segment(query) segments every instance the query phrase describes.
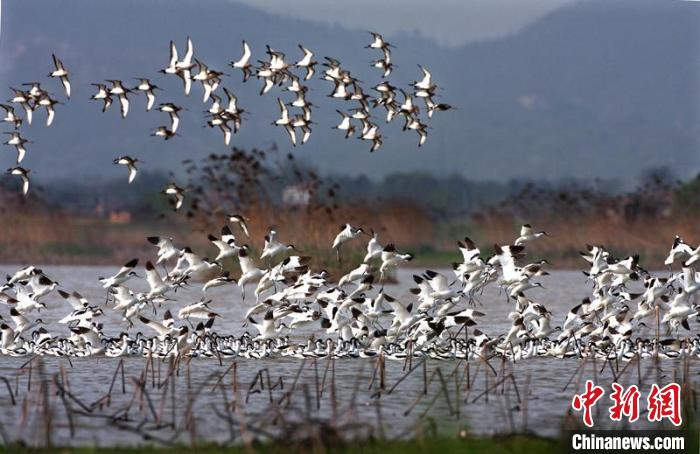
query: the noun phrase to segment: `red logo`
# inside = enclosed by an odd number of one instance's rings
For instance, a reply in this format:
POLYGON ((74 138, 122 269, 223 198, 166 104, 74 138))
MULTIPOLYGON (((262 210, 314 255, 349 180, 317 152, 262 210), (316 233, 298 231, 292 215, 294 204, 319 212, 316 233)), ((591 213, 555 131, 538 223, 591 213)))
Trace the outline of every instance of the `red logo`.
POLYGON ((649 412, 648 417, 649 422, 660 421, 666 418, 672 422, 675 426, 679 426, 682 421, 680 413, 680 386, 675 383, 671 383, 660 389, 656 384, 652 385, 647 400, 649 412))
POLYGON ((629 422, 635 422, 639 417, 639 403, 640 393, 636 385, 632 385, 625 392, 623 387, 617 383, 612 383, 613 392, 610 396, 610 398, 614 403, 609 409, 610 419, 614 421, 621 421, 623 416, 626 416, 629 422))
MULTIPOLYGON (((651 387, 647 399, 648 419, 651 423, 667 419, 678 427, 682 422, 680 410, 680 385, 672 383, 660 388, 655 383, 651 387)), ((615 421, 621 421, 625 417, 629 423, 638 421, 640 413, 639 403, 641 393, 636 385, 632 385, 626 389, 618 383, 612 383, 612 391, 609 396, 612 403, 608 409, 610 420, 615 421)), ((592 410, 605 393, 603 388, 595 385, 590 379, 585 382, 585 389, 583 393, 574 395, 572 402, 572 408, 577 411, 583 411, 583 423, 588 427, 593 427, 592 410)))
POLYGON ((572 406, 574 410, 579 411, 584 410, 583 420, 584 424, 589 427, 593 427, 592 409, 600 398, 604 395, 604 388, 597 386, 595 386, 591 380, 587 380, 585 385, 586 387, 586 391, 580 395, 576 395, 573 397, 572 406))

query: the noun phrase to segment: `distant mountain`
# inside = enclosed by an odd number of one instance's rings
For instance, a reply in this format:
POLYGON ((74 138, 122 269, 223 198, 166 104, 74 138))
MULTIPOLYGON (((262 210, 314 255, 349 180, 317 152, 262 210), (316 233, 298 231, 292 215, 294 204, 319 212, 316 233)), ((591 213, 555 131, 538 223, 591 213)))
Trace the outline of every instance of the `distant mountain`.
MULTIPOLYGON (((698 172, 700 122, 697 108, 700 91, 698 40, 700 5, 694 2, 590 0, 564 7, 533 23, 515 35, 500 40, 469 44, 457 49, 443 48, 416 36, 394 36, 395 85, 404 86, 420 76, 416 63, 426 64, 442 88, 440 101, 456 105, 458 110, 434 115, 427 145, 418 150, 416 133, 402 133, 399 122, 384 126, 385 146, 371 155, 368 144, 356 139, 346 140, 331 128, 343 103, 325 98, 332 87, 321 79, 311 82, 310 100, 317 105, 311 142, 293 151, 325 172, 376 177, 398 171, 427 170, 439 175, 457 172, 476 180, 505 180, 513 178, 559 179, 566 176, 634 179, 646 167, 668 165, 684 176, 698 172)), ((250 112, 241 132, 231 141, 238 147, 266 147, 276 143, 282 150, 292 149, 283 131, 269 125, 278 113, 275 97, 290 95, 276 91, 259 98, 259 81, 241 83, 240 73, 226 66, 240 55, 242 38, 250 42, 256 59, 265 59, 264 44, 286 52, 289 60, 297 59, 299 41, 315 51, 319 60, 325 55, 336 57, 370 88, 379 81, 378 72, 367 64, 376 53, 364 48, 368 35, 263 13, 252 8, 222 0, 171 0, 95 2, 90 0, 27 0, 4 3, 0 44, 0 86, 5 87, 37 79, 59 94, 59 84, 45 78, 51 67, 51 52, 56 52, 73 73, 74 97, 59 108, 54 126, 42 127, 43 113, 25 132, 32 141, 26 163, 41 179, 75 177, 85 181, 123 174, 110 163, 117 154, 139 155, 148 169, 180 169, 179 160, 225 149, 219 131, 203 128, 201 90, 196 86, 188 99, 184 98, 179 80, 156 73, 167 63, 170 38, 182 49, 187 35, 193 36, 196 57, 231 75, 223 82, 240 96, 240 103, 250 112), (150 77, 165 90, 158 99, 185 105, 179 137, 167 142, 148 136, 152 129, 167 122, 166 114, 145 112, 145 98, 132 96, 132 113, 123 121, 115 108, 102 115, 99 104, 88 99, 94 89, 89 84, 106 78, 150 77)), ((1 163, 10 166, 15 152, 4 146, 1 163)))

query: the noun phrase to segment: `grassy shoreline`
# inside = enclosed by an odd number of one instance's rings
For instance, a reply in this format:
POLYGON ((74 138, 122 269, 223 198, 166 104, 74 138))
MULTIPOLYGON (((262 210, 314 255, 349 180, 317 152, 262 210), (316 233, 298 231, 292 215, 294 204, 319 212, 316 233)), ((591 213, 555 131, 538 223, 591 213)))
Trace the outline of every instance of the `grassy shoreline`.
POLYGON ((0 448, 0 453, 5 454, 143 454, 151 453, 158 454, 206 454, 223 453, 227 454, 250 453, 287 453, 291 452, 314 453, 383 453, 411 454, 439 452, 443 454, 448 453, 520 454, 560 452, 562 447, 560 440, 537 437, 533 435, 510 435, 512 436, 451 438, 446 437, 422 438, 411 440, 394 441, 372 440, 336 444, 331 446, 309 441, 288 444, 283 442, 255 443, 248 445, 222 446, 207 444, 193 447, 185 446, 162 447, 158 446, 126 447, 67 447, 33 448, 14 445, 0 448))
MULTIPOLYGON (((102 219, 40 216, 24 216, 14 220, 0 240, 0 263, 24 264, 37 263, 48 265, 120 265, 135 257, 144 259, 153 256, 155 248, 144 239, 148 236, 160 235, 173 237, 178 245, 187 245, 204 257, 215 257, 217 250, 207 239, 209 232, 217 236, 220 227, 198 227, 179 221, 174 222, 136 221, 125 224, 115 224, 102 219)), ((640 253, 642 265, 648 269, 661 268, 675 235, 679 234, 694 245, 700 233, 692 222, 664 224, 663 219, 653 222, 621 223, 588 221, 580 224, 559 221, 541 222, 533 225, 547 229, 551 236, 528 245, 528 260, 548 259, 552 269, 581 269, 584 264, 579 254, 588 244, 604 244, 613 254, 622 257, 635 253, 640 253)), ((506 244, 513 241, 518 231, 517 222, 510 220, 488 223, 435 222, 411 223, 394 223, 380 232, 380 243, 394 242, 398 250, 414 253, 413 266, 423 268, 445 268, 463 259, 455 243, 469 235, 481 249, 482 256, 487 257, 493 253, 493 243, 506 244)), ((307 236, 291 226, 284 225, 277 228, 281 238, 294 244, 303 253, 314 257, 313 268, 335 271, 353 266, 364 258, 366 237, 344 246, 342 267, 338 265, 335 253, 329 248, 336 229, 326 225, 325 230, 307 236)), ((251 238, 241 237, 240 241, 249 243, 254 249, 262 247, 262 237, 268 230, 260 226, 251 232, 251 238)))

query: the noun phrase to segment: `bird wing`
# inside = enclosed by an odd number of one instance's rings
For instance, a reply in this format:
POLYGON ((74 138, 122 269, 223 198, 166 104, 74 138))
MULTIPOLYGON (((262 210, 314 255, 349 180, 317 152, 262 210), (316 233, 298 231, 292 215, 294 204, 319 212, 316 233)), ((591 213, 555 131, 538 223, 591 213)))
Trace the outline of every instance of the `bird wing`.
POLYGON ((440 292, 446 290, 449 288, 446 276, 440 273, 436 273, 432 275, 429 281, 430 285, 435 292, 440 292))
POLYGON ((228 106, 227 110, 231 112, 235 112, 238 110, 237 107, 237 98, 234 93, 231 92, 228 88, 224 87, 224 91, 227 96, 228 100, 228 106))
POLYGON ((245 220, 241 219, 239 222, 240 225, 242 230, 246 236, 247 237, 249 237, 250 236, 248 230, 247 224, 246 224, 245 220))
POLYGON ((61 297, 67 302, 75 309, 83 309, 83 300, 82 296, 78 293, 74 292, 70 294, 62 290, 57 291, 61 297))
POLYGON ((178 114, 175 112, 170 112, 171 126, 170 130, 174 133, 175 133, 179 125, 180 120, 178 114))
POLYGON ((137 174, 137 169, 134 165, 130 163, 131 164, 127 164, 127 168, 129 169, 129 174, 128 183, 131 184, 134 180, 137 174))
POLYGON ((174 196, 176 197, 176 201, 175 210, 179 210, 181 207, 184 201, 184 196, 182 193, 178 193, 174 196))
POLYGON ((52 54, 52 57, 54 65, 57 71, 64 69, 62 63, 55 55, 56 54, 52 54))
POLYGON ((249 46, 247 42, 243 40, 243 54, 241 58, 236 62, 235 61, 234 66, 239 67, 241 67, 247 65, 249 60, 251 56, 251 51, 249 46))
POLYGON ((124 118, 127 116, 129 108, 129 101, 126 95, 119 95, 119 99, 122 117, 124 118))
POLYGON ((186 65, 192 64, 191 63, 193 55, 193 45, 192 41, 190 37, 188 37, 187 40, 186 54, 185 55, 182 62, 186 65))
POLYGON ((174 42, 170 40, 170 61, 169 66, 171 67, 175 65, 178 59, 178 56, 177 49, 174 42))
POLYGON ((20 176, 23 182, 22 190, 24 195, 25 195, 28 193, 29 187, 29 179, 27 175, 25 174, 21 174, 20 176))
POLYGON ((47 127, 51 125, 55 116, 55 112, 54 109, 49 106, 47 108, 47 116, 46 125, 47 127))
POLYGON ((530 226, 528 225, 523 225, 521 228, 520 232, 520 236, 526 236, 530 235, 532 230, 530 226))
POLYGON ((235 236, 227 225, 221 228, 221 240, 228 245, 229 242, 234 241, 235 241, 235 236))
POLYGON ((21 145, 17 145, 16 148, 18 154, 17 157, 17 164, 21 163, 24 158, 26 154, 26 149, 21 145))
POLYGON ((146 92, 147 100, 147 111, 150 111, 154 104, 155 100, 155 94, 150 90, 146 92))
POLYGON ((281 119, 287 119, 288 117, 288 111, 287 107, 280 98, 277 98, 278 103, 281 113, 281 119))
POLYGON ((421 65, 419 65, 420 68, 424 75, 422 80, 421 80, 419 84, 423 86, 429 86, 431 83, 431 74, 426 68, 421 65))
POLYGON ((219 127, 223 133, 224 135, 224 139, 225 145, 229 145, 231 137, 232 131, 231 133, 231 128, 229 127, 225 124, 220 124, 219 127))
POLYGON ((285 125, 285 129, 288 134, 293 145, 294 146, 296 146, 296 136, 295 131, 293 127, 289 125, 285 125))
POLYGON ((70 98, 71 91, 71 87, 70 82, 67 76, 60 77, 67 97, 70 98))
POLYGON ((189 95, 191 88, 191 77, 189 69, 183 69, 180 73, 183 81, 185 93, 187 95, 189 95))
POLYGON ((255 270, 257 268, 252 260, 253 259, 249 256, 240 256, 239 261, 242 274, 246 274, 250 272, 255 270))
POLYGON ((147 264, 146 273, 146 278, 148 283, 151 290, 153 290, 163 285, 163 281, 158 271, 151 265, 150 268, 147 264))
POLYGON ((160 336, 164 336, 170 332, 170 329, 166 327, 162 324, 156 321, 154 321, 142 316, 139 316, 139 320, 144 324, 157 332, 160 336))

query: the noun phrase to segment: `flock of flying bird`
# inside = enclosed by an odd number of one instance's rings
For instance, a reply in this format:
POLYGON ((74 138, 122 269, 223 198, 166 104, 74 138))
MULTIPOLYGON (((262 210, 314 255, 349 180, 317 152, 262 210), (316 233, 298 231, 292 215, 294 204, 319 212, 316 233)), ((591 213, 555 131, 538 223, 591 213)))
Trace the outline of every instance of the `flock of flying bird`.
POLYGON ((378 233, 344 224, 331 245, 341 259, 340 250, 367 236, 366 254, 362 262, 334 283, 327 272, 311 270, 309 256, 301 255, 293 245, 284 243, 273 229, 266 235, 260 258, 244 241, 249 239, 246 217, 231 214, 219 237, 208 235, 219 254, 213 261, 203 258, 187 247, 178 248, 170 237, 148 237, 148 241, 157 248, 156 258, 144 265, 147 290, 136 292, 131 288, 142 287, 138 258, 127 262, 116 274, 99 280, 108 297, 102 304, 93 304, 80 294, 63 288, 39 268, 30 265, 9 276, 0 293, 0 300, 10 312, 0 318, 0 353, 7 355, 205 357, 373 357, 381 354, 390 359, 425 356, 437 359, 487 359, 497 356, 513 361, 536 357, 590 357, 625 360, 650 357, 673 358, 700 354, 700 337, 683 335, 699 311, 694 302, 700 283, 696 269, 700 260, 700 247, 692 247, 677 236, 665 262, 669 267, 681 262, 681 271, 660 278, 641 268, 637 255, 618 260, 601 246, 590 246, 581 255, 591 267, 584 273, 593 283, 592 294, 568 312, 560 326, 554 326, 553 315, 544 305, 525 295, 542 286, 537 279, 547 275, 545 260, 525 264, 525 245, 548 235, 524 225, 512 245, 494 245, 494 254, 486 258, 469 237, 457 243, 463 260, 452 264, 452 275, 431 270, 412 275, 415 286, 406 297, 392 296, 385 286, 392 270, 412 260, 414 255, 397 251, 392 244, 381 245, 378 233), (239 287, 243 299, 222 301, 218 305, 244 305, 243 334, 218 332, 213 327, 222 317, 208 295, 213 287, 239 287), (503 332, 487 334, 481 326, 487 311, 480 299, 486 286, 497 286, 506 299, 489 303, 513 305, 503 332), (49 305, 60 305, 63 300, 71 311, 56 323, 66 326, 66 335, 49 332, 38 313, 49 305), (102 320, 109 310, 120 318, 121 334, 115 337, 106 336, 102 320), (178 289, 201 284, 201 299, 178 302, 178 289), (227 260, 237 261, 241 272, 235 278, 225 267, 227 260), (254 299, 246 296, 246 287, 254 287, 254 299), (631 286, 639 287, 640 293, 632 293, 631 286))
MULTIPOLYGON (((435 112, 453 109, 449 104, 436 102, 438 86, 434 83, 432 74, 419 64, 423 77, 411 85, 412 93, 392 85, 387 79, 394 67, 391 57, 391 45, 378 33, 371 33, 373 41, 365 47, 383 52, 381 57, 370 65, 382 71, 382 81, 371 88, 377 95, 373 97, 365 93, 361 82, 335 58, 325 57, 321 79, 333 85, 329 98, 352 104, 337 111, 341 118, 334 128, 343 132, 346 139, 356 134, 362 140, 371 142, 371 151, 379 150, 383 141, 375 110, 383 107, 386 124, 403 117, 403 131, 415 131, 418 135, 418 145, 422 146, 428 138, 428 122, 435 112), (421 118, 421 109, 417 102, 421 98, 425 105, 425 118, 421 118)), ((266 46, 267 59, 254 62, 249 44, 243 40, 243 53, 239 59, 230 63, 231 67, 242 72, 244 83, 254 76, 263 82, 260 95, 268 94, 276 86, 282 93, 291 93, 295 98, 287 103, 278 97, 280 116, 271 123, 284 129, 293 146, 306 143, 312 134, 312 110, 315 106, 306 98, 310 88, 306 84, 315 76, 317 63, 312 51, 300 44, 301 58, 294 63, 287 61, 284 53, 266 46)), ((188 36, 184 54, 179 53, 174 42, 170 41, 170 56, 167 66, 159 72, 182 79, 185 94, 189 95, 194 82, 202 85, 204 103, 209 103, 205 115, 206 126, 220 130, 226 145, 230 143, 232 134, 238 132, 248 111, 239 106, 238 99, 232 90, 222 85, 224 72, 215 70, 194 56, 193 41, 188 36), (224 102, 220 90, 226 98, 224 102)), ((8 174, 21 177, 23 194, 28 193, 30 170, 20 165, 25 157, 28 140, 18 132, 24 123, 31 124, 33 113, 42 108, 47 112, 46 126, 51 126, 55 116, 55 106, 61 103, 37 82, 23 83, 27 90, 11 88, 13 95, 6 104, 0 104, 5 113, 2 121, 11 124, 15 130, 4 133, 11 137, 4 143, 15 147, 17 152, 16 166, 8 170, 8 174), (19 113, 20 107, 24 112, 24 118, 19 113)), ((117 100, 123 118, 129 114, 131 100, 128 96, 140 93, 146 97, 146 111, 154 109, 168 115, 169 124, 156 127, 150 134, 168 140, 178 135, 181 111, 186 108, 167 101, 156 105, 156 94, 163 90, 146 78, 137 78, 138 84, 132 87, 122 80, 113 79, 91 84, 97 89, 90 99, 102 102, 102 111, 106 112, 117 100)), ((54 70, 48 75, 61 81, 66 98, 71 96, 70 74, 60 59, 53 55, 54 70)), ((128 170, 128 183, 133 182, 137 174, 138 158, 126 155, 114 159, 113 164, 125 166, 128 170)), ((172 181, 162 192, 174 198, 178 210, 183 203, 185 190, 172 181)))

